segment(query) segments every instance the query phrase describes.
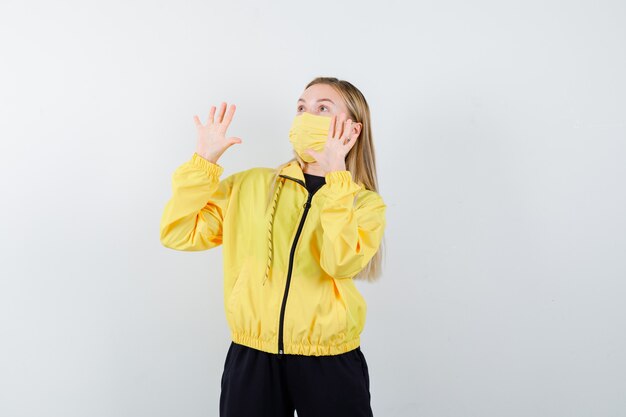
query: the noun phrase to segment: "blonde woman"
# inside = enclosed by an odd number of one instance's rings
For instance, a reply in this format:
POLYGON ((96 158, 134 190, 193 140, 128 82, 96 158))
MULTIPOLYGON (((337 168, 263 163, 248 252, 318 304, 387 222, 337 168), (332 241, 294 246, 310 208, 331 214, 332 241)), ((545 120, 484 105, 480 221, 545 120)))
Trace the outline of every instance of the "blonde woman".
POLYGON ((226 133, 235 112, 235 105, 222 103, 216 116, 216 107, 212 105, 205 125, 194 115, 198 136, 196 150, 190 159, 175 170, 172 179, 172 196, 165 206, 160 225, 160 241, 168 248, 186 251, 201 251, 223 245, 224 287, 224 309, 232 340, 226 356, 221 382, 220 417, 293 416, 295 409, 299 417, 372 416, 368 366, 360 346, 360 335, 364 327, 367 305, 354 283, 355 279, 376 280, 380 275, 382 245, 386 206, 377 191, 377 178, 368 104, 359 90, 347 81, 320 76, 309 83, 296 103, 296 111, 288 136, 294 152, 294 158, 276 168, 255 167, 220 178, 224 168, 217 162, 226 149, 243 141, 226 133))

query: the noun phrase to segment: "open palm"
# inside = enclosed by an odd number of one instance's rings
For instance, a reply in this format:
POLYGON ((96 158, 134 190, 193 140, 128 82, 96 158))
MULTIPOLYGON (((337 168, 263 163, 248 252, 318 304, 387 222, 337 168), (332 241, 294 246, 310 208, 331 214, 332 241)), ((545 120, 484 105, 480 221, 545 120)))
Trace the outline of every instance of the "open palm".
POLYGON ((227 137, 226 132, 233 118, 236 108, 235 104, 231 104, 226 113, 227 103, 222 102, 217 117, 215 117, 216 107, 211 106, 207 122, 206 124, 202 124, 198 116, 194 114, 194 120, 197 131, 197 141, 196 152, 202 157, 216 164, 217 161, 226 150, 235 143, 242 143, 241 139, 237 137, 227 137))
POLYGON ((316 160, 325 173, 337 170, 346 170, 345 157, 355 144, 358 134, 353 133, 353 123, 351 119, 346 120, 345 112, 338 117, 335 115, 332 116, 327 140, 324 149, 320 151, 316 151, 311 148, 304 150, 316 160))

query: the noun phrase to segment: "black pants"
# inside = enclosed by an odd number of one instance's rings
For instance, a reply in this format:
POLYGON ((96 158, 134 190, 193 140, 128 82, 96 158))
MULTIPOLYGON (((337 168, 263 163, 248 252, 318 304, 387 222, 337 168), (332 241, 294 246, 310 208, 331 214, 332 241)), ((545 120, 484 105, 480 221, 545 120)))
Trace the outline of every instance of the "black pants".
POLYGON ((368 367, 360 347, 341 354, 325 356, 281 355, 269 353, 231 342, 225 361, 221 384, 220 407, 220 417, 293 417, 296 409, 298 417, 372 417, 370 389, 368 367))

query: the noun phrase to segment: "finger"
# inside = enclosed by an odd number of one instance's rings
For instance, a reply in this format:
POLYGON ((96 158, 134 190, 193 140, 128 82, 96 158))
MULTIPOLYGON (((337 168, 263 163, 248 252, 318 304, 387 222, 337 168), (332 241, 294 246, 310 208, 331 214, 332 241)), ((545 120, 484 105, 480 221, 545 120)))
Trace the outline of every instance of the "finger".
POLYGON ((341 113, 339 117, 337 119, 335 129, 335 136, 333 136, 337 139, 342 138, 344 121, 346 117, 345 113, 341 113))
POLYGON ((215 122, 218 123, 222 123, 223 118, 227 103, 226 102, 222 102, 220 106, 217 119, 215 122))
POLYGON ((340 125, 341 123, 340 118, 341 120, 341 115, 338 115, 335 120, 334 133, 333 138, 335 138, 336 139, 340 133, 340 129, 341 127, 340 125))
POLYGON ((214 117, 216 109, 216 107, 215 106, 211 106, 208 118, 208 124, 213 124, 214 122, 214 117))
POLYGON ((237 142, 228 142, 225 147, 224 150, 228 149, 236 143, 237 142))
POLYGON ((352 121, 353 120, 349 119, 345 122, 344 127, 344 136, 343 134, 344 142, 342 143, 346 144, 350 137, 352 132, 352 121))
POLYGON ((358 136, 351 138, 347 143, 347 149, 348 147, 346 154, 354 147, 358 139, 358 136))
POLYGON ((223 122, 220 128, 223 132, 227 129, 231 122, 233 117, 233 115, 237 107, 233 104, 231 104, 223 120, 223 122))
POLYGON ((198 116, 196 115, 194 115, 193 118, 195 126, 198 128, 202 126, 202 124, 198 116))
POLYGON ((233 143, 242 143, 242 139, 237 137, 230 137, 229 140, 233 143))
POLYGON ((332 115, 330 123, 329 132, 329 138, 333 138, 335 133, 336 115, 332 115))

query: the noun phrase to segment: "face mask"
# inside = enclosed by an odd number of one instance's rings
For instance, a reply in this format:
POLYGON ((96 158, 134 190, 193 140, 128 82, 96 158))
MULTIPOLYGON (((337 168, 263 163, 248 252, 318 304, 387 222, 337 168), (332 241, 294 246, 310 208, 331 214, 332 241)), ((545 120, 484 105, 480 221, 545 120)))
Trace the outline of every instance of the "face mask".
POLYGON ((331 123, 331 116, 323 116, 315 115, 306 112, 295 116, 289 131, 289 139, 294 149, 301 158, 306 162, 310 163, 316 160, 307 153, 304 152, 305 149, 312 149, 319 152, 323 149, 328 139, 328 135, 331 123))

